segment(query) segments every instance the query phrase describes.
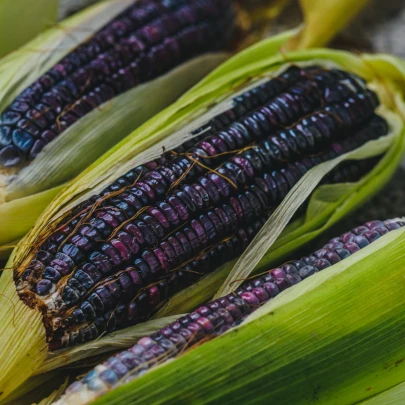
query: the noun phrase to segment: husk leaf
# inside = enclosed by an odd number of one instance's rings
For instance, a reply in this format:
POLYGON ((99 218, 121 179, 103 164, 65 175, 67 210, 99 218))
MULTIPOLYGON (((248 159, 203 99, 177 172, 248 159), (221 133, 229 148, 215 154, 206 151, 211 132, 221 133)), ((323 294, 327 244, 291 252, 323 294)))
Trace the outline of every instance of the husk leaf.
MULTIPOLYGON (((207 112, 212 105, 230 95, 253 78, 278 69, 285 63, 304 63, 310 61, 332 63, 359 74, 374 84, 403 80, 401 70, 395 67, 396 62, 402 70, 402 64, 395 59, 389 61, 384 58, 375 57, 373 63, 386 65, 381 71, 383 78, 377 77, 374 71, 369 66, 371 59, 365 63, 365 57, 360 57, 344 52, 320 49, 288 53, 288 59, 277 51, 293 36, 290 32, 262 42, 239 54, 226 62, 170 107, 146 123, 107 153, 83 173, 56 197, 24 240, 14 251, 7 267, 16 268, 30 260, 30 247, 40 235, 45 238, 51 232, 55 220, 76 203, 94 193, 131 168, 160 155, 162 145, 169 149, 183 142, 189 135, 182 133, 173 135, 182 125, 207 112), (384 74, 388 69, 392 69, 392 75, 384 74)), ((320 226, 330 226, 329 218, 339 210, 339 215, 344 215, 348 209, 357 206, 385 181, 395 169, 403 148, 403 135, 400 130, 398 134, 365 146, 366 156, 378 152, 375 148, 375 144, 385 145, 380 151, 388 148, 387 154, 391 153, 390 160, 384 158, 384 164, 380 164, 371 175, 357 185, 360 189, 367 184, 363 191, 349 196, 349 208, 341 210, 333 203, 322 224, 308 222, 304 227, 295 227, 301 237, 309 240, 320 226), (373 176, 381 171, 381 174, 373 184, 373 176)), ((14 304, 25 316, 20 334, 15 334, 17 342, 13 345, 20 348, 13 357, 7 356, 7 360, 13 363, 0 377, 0 387, 7 393, 11 391, 8 373, 20 373, 20 383, 38 370, 46 357, 32 365, 36 371, 21 364, 20 360, 24 355, 23 345, 19 342, 26 338, 22 332, 32 317, 39 317, 38 313, 27 308, 17 297, 11 277, 1 280, 2 288, 9 288, 7 296, 12 298, 14 304)), ((40 330, 30 335, 30 344, 38 349, 44 347, 44 331, 40 330)), ((6 331, 2 328, 0 332, 0 364, 6 352, 2 348, 5 343, 6 331)), ((386 105, 397 110, 390 89, 385 97, 386 105)), ((210 291, 210 296, 214 295, 218 288, 218 284, 212 283, 204 291, 210 291)), ((0 305, 6 305, 6 299, 0 294, 0 305)), ((398 94, 398 103, 403 95, 398 94)), ((290 251, 298 246, 290 246, 290 251)), ((83 357, 91 353, 85 352, 83 357)))
POLYGON ((369 0, 358 0, 354 1, 350 0, 299 0, 304 18, 304 22, 301 30, 296 37, 294 37, 288 45, 289 49, 300 49, 324 46, 354 18, 369 2, 369 0))
POLYGON ((0 3, 0 58, 1 58, 18 48, 45 29, 51 26, 56 22, 58 9, 58 0, 2 0, 0 3))
POLYGON ((405 297, 403 293, 405 229, 390 233, 363 250, 323 272, 317 274, 285 292, 256 311, 240 326, 215 339, 193 349, 174 360, 164 364, 101 397, 93 404, 186 404, 193 403, 216 404, 229 404, 237 401, 244 404, 272 403, 294 405, 320 404, 325 405, 349 405, 365 399, 399 383, 404 379, 405 365, 405 347, 397 343, 405 338, 405 297))

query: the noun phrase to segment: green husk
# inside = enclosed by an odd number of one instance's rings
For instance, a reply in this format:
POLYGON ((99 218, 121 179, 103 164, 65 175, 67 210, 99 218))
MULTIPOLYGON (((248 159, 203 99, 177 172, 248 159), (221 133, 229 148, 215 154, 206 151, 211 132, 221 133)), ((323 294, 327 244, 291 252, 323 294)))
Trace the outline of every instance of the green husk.
MULTIPOLYGON (((228 97, 244 84, 250 84, 251 79, 279 69, 285 62, 302 63, 312 61, 341 66, 362 76, 377 88, 385 107, 396 111, 396 118, 390 121, 392 128, 391 136, 376 142, 370 142, 362 148, 363 157, 374 155, 387 148, 386 156, 370 175, 355 185, 357 193, 349 193, 345 187, 338 196, 346 199, 346 204, 339 208, 336 201, 322 205, 323 212, 319 221, 319 207, 315 210, 317 216, 294 225, 289 231, 296 234, 297 240, 292 240, 288 248, 290 252, 315 236, 320 229, 329 227, 336 219, 369 198, 390 176, 396 167, 404 147, 403 121, 398 119, 398 113, 403 113, 402 98, 398 86, 403 79, 403 63, 397 59, 381 56, 356 56, 345 52, 319 49, 292 52, 287 55, 277 52, 295 33, 289 32, 260 43, 230 59, 170 107, 150 120, 107 153, 83 173, 54 199, 32 230, 14 251, 7 267, 19 268, 31 259, 31 247, 39 236, 46 237, 51 232, 56 220, 78 202, 99 190, 132 167, 158 156, 163 145, 168 149, 181 143, 187 138, 187 134, 175 132, 184 124, 207 112, 212 105, 228 97)), ((5 396, 31 375, 37 372, 46 358, 46 353, 32 361, 24 356, 32 350, 46 351, 43 327, 38 326, 29 336, 30 349, 21 341, 29 339, 24 329, 36 319, 40 319, 39 313, 27 307, 18 299, 10 272, 0 279, 0 305, 6 305, 5 295, 11 301, 20 317, 19 322, 14 326, 10 324, 10 314, 0 313, 0 363, 3 364, 8 336, 18 336, 13 346, 11 356, 7 355, 7 362, 0 377, 0 387, 5 396), (8 377, 18 373, 19 381, 8 377)), ((284 246, 275 244, 266 260, 268 264, 288 251, 284 246)), ((213 296, 220 285, 212 283, 202 291, 213 296)), ((193 306, 205 298, 194 288, 197 294, 191 299, 193 306)), ((307 186, 314 187, 320 177, 305 180, 307 186)), ((285 215, 291 215, 298 207, 286 207, 285 215)), ((254 270, 253 262, 246 269, 247 274, 254 270)), ((321 170, 325 175, 330 169, 326 164, 321 170)), ((226 266, 222 273, 226 275, 232 269, 226 266)), ((258 256, 264 255, 265 250, 259 249, 258 256)), ((92 356, 89 349, 83 356, 92 356)), ((199 285, 203 285, 207 281, 203 280, 199 285)), ((278 220, 276 215, 271 221, 278 220)))
POLYGON ((0 58, 15 50, 45 29, 53 25, 57 21, 58 4, 59 0, 37 0, 33 1, 19 0, 2 0, 0 3, 0 58))
POLYGON ((244 404, 260 404, 264 403, 304 405, 311 404, 334 405, 348 405, 361 401, 403 381, 405 369, 405 348, 399 343, 405 338, 405 296, 403 292, 405 249, 405 229, 400 229, 385 236, 376 242, 326 271, 317 274, 285 292, 256 311, 240 326, 213 340, 191 350, 183 355, 152 370, 144 375, 96 400, 93 404, 177 404, 203 403, 208 404, 229 404, 237 401, 244 404))

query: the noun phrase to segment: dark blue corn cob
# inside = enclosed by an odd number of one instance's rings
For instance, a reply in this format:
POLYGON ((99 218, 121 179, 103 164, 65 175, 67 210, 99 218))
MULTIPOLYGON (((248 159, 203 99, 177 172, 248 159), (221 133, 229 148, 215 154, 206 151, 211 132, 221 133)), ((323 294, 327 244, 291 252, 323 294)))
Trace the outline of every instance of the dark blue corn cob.
MULTIPOLYGON (((274 164, 285 162, 285 143, 289 142, 287 146, 292 150, 288 153, 292 156, 305 152, 310 148, 319 147, 328 140, 330 129, 323 126, 319 128, 323 135, 309 127, 322 125, 322 121, 330 125, 325 114, 334 114, 331 110, 341 109, 342 121, 350 119, 343 110, 351 107, 358 97, 369 97, 373 103, 378 103, 373 94, 365 90, 364 85, 358 84, 355 77, 345 72, 334 69, 330 70, 320 70, 316 66, 303 69, 294 66, 289 68, 277 78, 264 83, 234 99, 234 107, 211 120, 205 127, 210 129, 208 136, 202 127, 196 133, 204 132, 204 135, 194 138, 175 150, 175 154, 169 152, 159 159, 134 169, 118 179, 98 195, 94 196, 80 205, 57 231, 51 236, 48 250, 57 248, 73 231, 77 224, 85 218, 89 222, 88 210, 96 203, 99 207, 109 205, 125 211, 130 205, 137 211, 146 204, 150 205, 166 193, 173 184, 181 179, 182 183, 187 183, 207 171, 208 167, 214 167, 230 157, 231 152, 245 147, 253 142, 263 139, 276 130, 288 126, 295 120, 312 112, 326 103, 322 112, 302 124, 297 130, 286 131, 268 140, 276 158, 274 164), (346 82, 353 83, 351 87, 346 86, 346 82), (150 190, 156 191, 151 197, 150 190), (202 162, 203 166, 194 163, 202 162)), ((356 119, 360 121, 366 117, 361 113, 356 119)))
MULTIPOLYGON (((386 129, 384 121, 377 116, 371 123, 343 142, 332 144, 329 150, 315 157, 307 158, 287 165, 285 169, 274 171, 262 178, 256 178, 256 184, 247 191, 233 198, 228 206, 224 205, 199 217, 200 221, 191 222, 187 232, 179 232, 160 243, 156 248, 146 250, 129 266, 122 264, 113 277, 104 278, 111 272, 102 273, 95 265, 85 265, 69 279, 62 295, 65 306, 81 301, 76 307, 64 313, 58 312, 63 321, 54 332, 52 345, 58 346, 74 344, 96 338, 102 333, 144 321, 156 307, 172 295, 241 253, 259 230, 274 208, 309 169, 322 162, 328 160, 359 146, 369 139, 378 138, 386 129), (210 245, 228 233, 230 237, 216 245, 210 245), (220 224, 224 214, 232 220, 227 223, 220 224), (253 223, 259 214, 264 218, 253 223), (246 227, 235 232, 238 225, 246 227), (212 246, 207 252, 206 246, 212 246), (82 324, 79 328, 73 324, 82 324), (247 226, 254 223, 253 227, 247 226)), ((374 162, 353 162, 342 167, 343 171, 337 178, 346 182, 357 174, 356 180, 369 169, 374 162)))
POLYGON ((235 12, 232 0, 139 0, 129 7, 89 39, 71 52, 20 94, 0 116, 0 165, 6 167, 19 166, 36 157, 44 147, 70 126, 101 104, 130 89, 165 73, 188 59, 205 52, 229 47, 235 25, 235 12))
POLYGON ((84 399, 88 394, 90 399, 100 395, 113 388, 119 383, 125 383, 135 378, 156 365, 180 355, 187 350, 205 340, 215 338, 230 329, 238 325, 250 314, 262 305, 275 297, 285 290, 318 272, 324 270, 349 257, 391 231, 398 229, 405 226, 405 222, 398 220, 373 221, 333 239, 322 248, 310 255, 287 263, 245 283, 234 292, 200 307, 186 316, 182 317, 151 335, 140 339, 134 346, 112 357, 89 372, 81 380, 74 383, 66 390, 66 395, 82 394, 84 399))

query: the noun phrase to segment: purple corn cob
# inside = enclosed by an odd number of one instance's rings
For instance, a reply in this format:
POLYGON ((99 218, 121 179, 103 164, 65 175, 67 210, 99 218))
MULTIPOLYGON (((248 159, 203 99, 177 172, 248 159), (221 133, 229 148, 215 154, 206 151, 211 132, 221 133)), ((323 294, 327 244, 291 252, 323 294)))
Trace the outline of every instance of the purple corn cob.
POLYGON ((228 47, 235 27, 235 12, 232 0, 139 0, 129 7, 87 41, 76 48, 20 94, 2 114, 0 120, 0 165, 7 167, 19 166, 36 157, 44 147, 65 130, 98 106, 118 95, 140 84, 162 75, 183 62, 199 54, 228 47))
POLYGON ((200 216, 200 223, 208 219, 218 227, 222 216, 234 219, 227 224, 223 223, 222 234, 215 230, 215 226, 198 228, 191 222, 187 232, 179 232, 158 245, 155 249, 144 250, 130 266, 125 261, 115 270, 116 276, 101 280, 111 273, 110 269, 104 269, 104 273, 100 271, 100 267, 90 263, 81 266, 68 281, 63 290, 62 297, 65 306, 80 302, 76 308, 65 313, 63 309, 53 311, 63 321, 55 324, 52 340, 52 347, 76 343, 95 338, 105 331, 139 322, 147 318, 154 309, 169 296, 232 258, 236 257, 246 248, 247 244, 260 229, 262 222, 249 231, 250 235, 243 245, 232 249, 232 240, 221 244, 208 255, 203 253, 211 238, 212 242, 218 239, 218 235, 223 236, 235 229, 239 224, 247 226, 259 215, 269 216, 269 209, 274 208, 277 204, 309 169, 318 164, 355 148, 370 139, 378 138, 387 130, 384 120, 376 116, 367 126, 342 142, 332 144, 328 151, 315 157, 307 158, 287 165, 287 167, 256 179, 256 183, 246 191, 230 200, 230 204, 200 216), (178 261, 169 262, 177 245, 190 253, 184 257, 186 263, 189 256, 198 255, 191 264, 179 267, 186 285, 180 283, 169 291, 165 289, 179 281, 177 275, 178 261), (225 248, 230 250, 225 255, 221 254, 225 248), (74 327, 84 321, 84 326, 74 327), (116 301, 126 296, 123 302, 116 301), (185 274, 191 270, 197 272, 185 274), (205 244, 201 242, 205 237, 205 244))
POLYGON ((405 222, 401 220, 390 220, 386 221, 373 221, 333 239, 322 248, 310 255, 299 260, 289 262, 245 283, 234 292, 200 307, 188 315, 181 318, 153 334, 139 340, 134 346, 112 357, 89 372, 83 379, 72 384, 66 391, 66 395, 73 397, 76 393, 82 398, 88 397, 92 399, 115 387, 119 383, 125 383, 137 377, 156 365, 182 354, 186 350, 207 339, 215 338, 230 329, 238 325, 250 314, 262 305, 275 297, 285 290, 318 272, 326 269, 350 256, 391 231, 405 226, 405 222))

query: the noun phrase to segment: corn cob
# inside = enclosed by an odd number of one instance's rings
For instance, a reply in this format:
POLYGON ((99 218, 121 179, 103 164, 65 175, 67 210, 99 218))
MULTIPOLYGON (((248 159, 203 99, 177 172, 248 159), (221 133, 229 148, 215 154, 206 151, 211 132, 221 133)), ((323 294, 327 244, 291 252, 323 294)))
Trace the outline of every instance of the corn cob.
POLYGON ((374 242, 385 234, 405 226, 405 222, 401 220, 389 220, 385 221, 371 221, 329 241, 329 243, 313 253, 298 260, 288 262, 280 267, 271 270, 264 274, 246 282, 232 293, 202 306, 186 316, 158 331, 153 335, 142 338, 133 347, 112 357, 91 371, 80 381, 73 383, 66 391, 65 395, 56 404, 86 404, 120 384, 127 382, 145 373, 148 369, 179 355, 201 342, 212 339, 239 325, 250 314, 285 290, 349 257, 374 242))
MULTIPOLYGON (((228 259, 235 257, 249 242, 260 227, 260 222, 249 231, 241 229, 267 213, 280 202, 308 170, 320 163, 334 158, 389 133, 386 121, 373 113, 379 103, 376 95, 359 78, 337 70, 326 70, 312 66, 305 69, 291 68, 277 78, 244 94, 234 101, 235 107, 209 121, 210 134, 201 140, 183 157, 168 160, 131 185, 111 185, 102 197, 94 196, 80 210, 72 222, 60 224, 59 231, 39 247, 36 257, 23 273, 17 288, 22 298, 28 302, 47 305, 48 311, 45 322, 50 326, 50 347, 73 344, 96 338, 110 329, 145 319, 160 302, 177 291, 180 287, 169 287, 179 282, 180 286, 189 284, 197 277, 184 277, 186 281, 177 280, 174 270, 180 267, 183 274, 192 271, 187 265, 211 246, 242 233, 244 237, 228 259), (124 293, 131 306, 122 304, 118 311, 129 321, 115 322, 115 309, 124 293), (279 95, 273 89, 280 80, 286 86, 293 82, 290 88, 279 95), (193 161, 209 170, 191 172, 193 161), (220 139, 225 147, 220 150, 216 141, 220 139), (208 165, 219 163, 212 173, 208 165), (293 84, 304 77, 303 85, 293 84), (214 158, 211 164, 205 157, 214 158), (165 282, 162 277, 173 277, 165 282), (286 130, 275 130, 288 126, 286 130)), ((201 275, 227 261, 223 260, 196 266, 195 271, 201 275)))

